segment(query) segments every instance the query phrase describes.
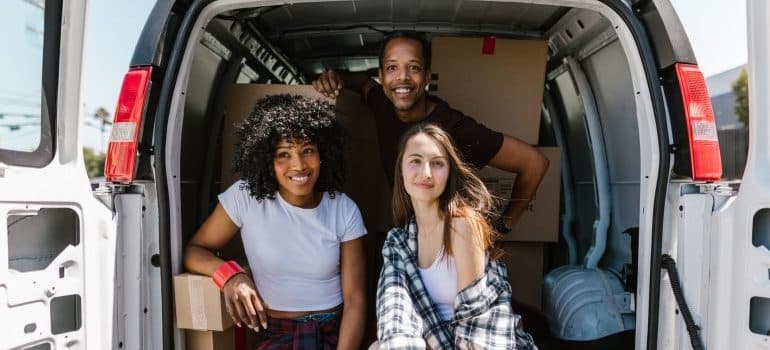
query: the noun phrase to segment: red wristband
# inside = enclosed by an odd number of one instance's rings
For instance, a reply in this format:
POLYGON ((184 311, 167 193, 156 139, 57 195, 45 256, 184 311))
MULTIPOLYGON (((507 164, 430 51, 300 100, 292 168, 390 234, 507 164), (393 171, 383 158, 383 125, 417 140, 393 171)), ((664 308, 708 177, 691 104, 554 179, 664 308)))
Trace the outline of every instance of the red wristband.
POLYGON ((226 282, 236 274, 245 272, 237 262, 231 260, 221 264, 215 271, 212 277, 214 282, 219 288, 221 290, 224 286, 226 282))

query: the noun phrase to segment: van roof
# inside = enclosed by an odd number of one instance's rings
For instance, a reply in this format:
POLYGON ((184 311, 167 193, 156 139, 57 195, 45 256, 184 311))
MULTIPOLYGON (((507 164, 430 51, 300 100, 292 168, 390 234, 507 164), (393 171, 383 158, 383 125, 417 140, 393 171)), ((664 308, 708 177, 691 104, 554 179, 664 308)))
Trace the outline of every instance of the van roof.
POLYGON ((402 30, 447 34, 478 35, 496 35, 501 37, 532 38, 542 39, 547 36, 547 32, 569 9, 564 7, 522 3, 472 2, 460 0, 424 0, 405 7, 401 2, 383 1, 357 2, 324 2, 283 5, 235 11, 223 15, 224 25, 234 31, 233 26, 242 25, 241 30, 253 32, 257 31, 307 73, 312 74, 319 73, 325 68, 346 69, 352 71, 363 71, 377 67, 377 57, 380 41, 390 32, 402 30))

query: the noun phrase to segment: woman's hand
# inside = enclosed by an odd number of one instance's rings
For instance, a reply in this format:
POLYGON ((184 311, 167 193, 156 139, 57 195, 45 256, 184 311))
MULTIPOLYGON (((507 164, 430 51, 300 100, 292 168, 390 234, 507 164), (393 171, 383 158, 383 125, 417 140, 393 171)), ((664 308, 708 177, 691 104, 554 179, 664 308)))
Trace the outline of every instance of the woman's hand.
POLYGON ((263 330, 267 328, 267 320, 266 306, 259 295, 251 278, 246 273, 238 273, 227 281, 222 289, 228 313, 236 324, 240 327, 244 324, 258 331, 260 324, 263 330))

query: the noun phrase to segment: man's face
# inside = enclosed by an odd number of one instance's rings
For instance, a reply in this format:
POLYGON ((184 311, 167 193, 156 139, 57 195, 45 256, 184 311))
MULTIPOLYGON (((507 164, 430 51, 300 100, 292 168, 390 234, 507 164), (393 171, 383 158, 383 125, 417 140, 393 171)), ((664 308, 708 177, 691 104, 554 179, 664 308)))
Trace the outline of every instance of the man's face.
POLYGON ((416 104, 425 98, 425 89, 431 73, 425 66, 421 43, 415 40, 407 38, 396 38, 387 43, 384 52, 379 73, 380 80, 386 96, 393 104, 397 112, 407 113, 412 112, 416 104))

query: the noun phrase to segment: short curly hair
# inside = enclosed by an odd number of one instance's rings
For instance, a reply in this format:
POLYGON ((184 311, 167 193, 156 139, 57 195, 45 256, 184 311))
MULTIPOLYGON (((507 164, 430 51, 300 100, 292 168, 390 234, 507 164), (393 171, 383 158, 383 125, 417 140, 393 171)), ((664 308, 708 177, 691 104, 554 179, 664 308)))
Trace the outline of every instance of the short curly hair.
POLYGON ((241 123, 236 126, 237 143, 234 155, 234 172, 239 173, 241 179, 245 181, 241 188, 247 188, 251 196, 259 200, 266 199, 275 199, 275 192, 279 189, 273 164, 276 146, 281 139, 292 139, 307 140, 318 147, 322 164, 319 176, 313 190, 319 192, 329 192, 332 197, 341 190, 344 183, 344 153, 346 142, 344 131, 335 119, 334 106, 330 103, 297 95, 282 94, 268 96, 256 102, 253 109, 241 123))

